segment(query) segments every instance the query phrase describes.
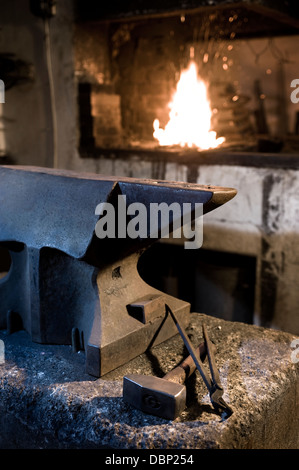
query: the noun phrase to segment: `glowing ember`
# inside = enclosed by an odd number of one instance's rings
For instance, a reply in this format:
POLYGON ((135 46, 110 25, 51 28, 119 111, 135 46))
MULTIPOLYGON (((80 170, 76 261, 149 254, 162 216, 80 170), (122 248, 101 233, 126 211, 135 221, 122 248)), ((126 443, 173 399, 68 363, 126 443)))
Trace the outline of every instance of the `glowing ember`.
POLYGON ((154 130, 153 137, 158 140, 160 145, 174 145, 187 146, 190 148, 194 146, 200 149, 204 149, 215 148, 224 142, 224 137, 216 138, 216 132, 210 130, 212 113, 207 95, 207 91, 205 83, 198 78, 196 65, 192 61, 187 69, 182 72, 174 95, 172 100, 168 105, 170 109, 169 116, 170 119, 164 129, 160 127, 159 119, 155 119, 153 124, 154 130))

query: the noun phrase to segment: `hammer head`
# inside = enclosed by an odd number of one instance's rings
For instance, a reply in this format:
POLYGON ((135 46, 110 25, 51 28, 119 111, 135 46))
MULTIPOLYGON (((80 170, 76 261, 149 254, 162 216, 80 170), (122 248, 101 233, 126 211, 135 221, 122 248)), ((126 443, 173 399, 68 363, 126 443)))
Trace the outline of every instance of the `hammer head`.
POLYGON ((183 411, 186 405, 186 386, 161 378, 150 376, 135 374, 129 374, 123 378, 123 398, 127 403, 144 412, 164 418, 164 419, 173 420, 183 411))

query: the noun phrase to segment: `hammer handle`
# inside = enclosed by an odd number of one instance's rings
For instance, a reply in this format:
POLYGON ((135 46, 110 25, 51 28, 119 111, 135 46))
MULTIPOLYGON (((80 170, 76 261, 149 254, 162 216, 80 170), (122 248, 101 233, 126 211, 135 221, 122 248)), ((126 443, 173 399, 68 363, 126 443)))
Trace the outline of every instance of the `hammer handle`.
MULTIPOLYGON (((190 354, 182 363, 166 374, 163 378, 167 380, 181 384, 185 383, 186 379, 190 377, 196 369, 196 366, 190 354)), ((196 352, 200 357, 201 361, 204 361, 207 352, 205 342, 201 342, 197 347, 196 352)))

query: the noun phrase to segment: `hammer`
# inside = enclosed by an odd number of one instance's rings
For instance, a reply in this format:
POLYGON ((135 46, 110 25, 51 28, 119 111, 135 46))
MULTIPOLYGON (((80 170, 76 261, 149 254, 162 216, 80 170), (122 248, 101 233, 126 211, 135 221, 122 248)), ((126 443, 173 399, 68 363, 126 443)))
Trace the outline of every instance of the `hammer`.
MULTIPOLYGON (((151 376, 136 374, 129 374, 123 378, 123 398, 127 403, 144 412, 161 417, 165 419, 172 420, 176 419, 185 408, 186 404, 186 388, 184 384, 187 378, 196 370, 196 366, 190 354, 184 361, 168 373, 162 378, 151 376)), ((197 354, 203 362, 206 356, 206 347, 205 342, 201 342, 196 350, 197 354)))

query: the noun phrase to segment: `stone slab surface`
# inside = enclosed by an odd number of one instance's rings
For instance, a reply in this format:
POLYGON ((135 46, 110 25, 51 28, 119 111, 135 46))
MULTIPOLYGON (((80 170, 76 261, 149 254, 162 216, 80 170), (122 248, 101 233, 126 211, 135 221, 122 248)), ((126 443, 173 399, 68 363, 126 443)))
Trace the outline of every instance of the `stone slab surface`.
POLYGON ((291 344, 295 338, 292 334, 240 323, 229 322, 201 314, 192 313, 188 334, 194 345, 198 344, 202 336, 202 322, 206 323, 210 337, 217 347, 216 359, 225 391, 224 398, 234 410, 233 416, 224 421, 213 411, 206 389, 198 371, 189 378, 187 385, 187 408, 174 422, 145 414, 125 403, 122 398, 122 377, 128 373, 152 374, 161 377, 178 364, 187 354, 180 335, 178 335, 99 379, 86 375, 84 368, 84 352, 73 354, 70 346, 51 346, 32 343, 24 330, 8 336, 5 331, 0 331, 0 337, 5 347, 5 361, 0 366, 0 449, 23 448, 49 448, 160 449, 260 449, 299 448, 299 368, 291 344))

